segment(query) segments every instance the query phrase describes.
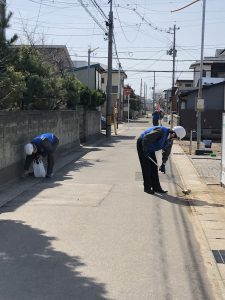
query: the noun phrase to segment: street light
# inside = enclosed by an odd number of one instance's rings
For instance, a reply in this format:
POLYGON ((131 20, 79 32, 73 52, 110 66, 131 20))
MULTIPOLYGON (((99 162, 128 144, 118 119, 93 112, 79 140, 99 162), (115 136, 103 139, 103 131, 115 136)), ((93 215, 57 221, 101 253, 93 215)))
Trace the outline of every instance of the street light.
POLYGON ((203 0, 202 22, 202 28, 201 47, 201 53, 200 70, 199 87, 198 91, 198 95, 196 103, 197 119, 197 149, 201 148, 200 147, 201 137, 201 112, 204 111, 204 102, 202 90, 202 85, 203 67, 203 60, 204 44, 204 40, 205 22, 205 14, 206 0, 203 0))

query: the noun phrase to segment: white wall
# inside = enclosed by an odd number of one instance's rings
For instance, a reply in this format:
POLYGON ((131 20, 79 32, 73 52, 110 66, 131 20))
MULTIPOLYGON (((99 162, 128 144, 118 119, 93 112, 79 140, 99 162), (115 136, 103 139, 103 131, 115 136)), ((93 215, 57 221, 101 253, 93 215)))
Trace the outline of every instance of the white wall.
MULTIPOLYGON (((198 83, 200 76, 200 65, 196 66, 194 70, 197 71, 193 73, 194 79, 193 77, 194 83, 194 87, 196 87, 198 83)), ((203 68, 203 70, 207 71, 206 72, 206 76, 203 77, 211 77, 211 65, 204 65, 203 68)))

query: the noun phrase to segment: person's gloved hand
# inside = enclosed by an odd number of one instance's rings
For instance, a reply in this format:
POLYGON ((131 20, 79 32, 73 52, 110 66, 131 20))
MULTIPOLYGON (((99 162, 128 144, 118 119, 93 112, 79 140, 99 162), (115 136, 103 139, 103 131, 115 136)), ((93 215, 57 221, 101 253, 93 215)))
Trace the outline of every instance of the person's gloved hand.
POLYGON ((161 172, 165 174, 166 172, 165 164, 163 162, 159 169, 161 172))
POLYGON ((37 155, 37 159, 39 160, 43 160, 43 156, 41 155, 37 155))

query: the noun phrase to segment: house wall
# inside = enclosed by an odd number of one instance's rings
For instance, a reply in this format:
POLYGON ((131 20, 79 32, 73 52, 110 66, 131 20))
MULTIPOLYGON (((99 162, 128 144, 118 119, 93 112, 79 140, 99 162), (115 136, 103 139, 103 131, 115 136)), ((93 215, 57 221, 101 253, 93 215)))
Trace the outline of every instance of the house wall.
MULTIPOLYGON (((87 69, 82 69, 84 70, 75 70, 74 73, 78 80, 82 82, 84 84, 88 86, 88 73, 87 69)), ((90 68, 89 79, 89 85, 90 89, 96 89, 96 70, 94 68, 90 68)))
POLYGON ((36 136, 42 133, 49 132, 54 132, 60 141, 58 149, 58 152, 65 152, 70 151, 80 145, 80 126, 84 128, 83 133, 82 133, 85 140, 100 133, 100 112, 84 111, 82 119, 79 112, 80 111, 25 111, 23 112, 0 112, 0 182, 5 182, 10 179, 20 175, 23 166, 24 158, 24 153, 23 149, 24 145, 32 140, 36 136))
POLYGON ((96 84, 94 85, 96 85, 95 89, 102 89, 101 78, 101 72, 100 74, 97 70, 95 73, 95 80, 96 84))
MULTIPOLYGON (((195 67, 193 74, 194 78, 193 77, 194 82, 193 86, 196 87, 198 83, 200 76, 200 65, 199 65, 195 67)), ((212 77, 211 74, 211 65, 203 65, 203 71, 207 72, 204 74, 206 75, 202 74, 205 75, 202 77, 212 77)))
POLYGON ((176 81, 176 85, 179 89, 183 89, 192 88, 193 86, 193 81, 191 80, 178 80, 176 81))
MULTIPOLYGON (((117 91, 118 89, 119 78, 119 74, 117 71, 116 73, 112 73, 112 85, 113 87, 117 87, 117 91)), ((123 76, 121 73, 121 80, 120 93, 120 97, 121 101, 119 111, 120 109, 120 114, 122 113, 123 109, 123 83, 122 76, 123 76)), ((107 93, 106 87, 107 89, 107 83, 108 75, 107 73, 103 73, 102 76, 103 79, 104 77, 104 83, 102 83, 102 90, 107 93)), ((113 108, 116 104, 117 102, 118 94, 117 92, 115 93, 112 92, 112 115, 113 113, 113 108)), ((102 107, 102 111, 103 115, 106 115, 106 101, 102 107)))
MULTIPOLYGON (((205 111, 201 112, 201 116, 202 138, 212 138, 216 139, 221 137, 221 132, 222 112, 224 112, 224 84, 217 84, 219 85, 212 86, 208 88, 203 89, 203 97, 205 100, 205 111)), ((197 123, 195 107, 195 103, 197 96, 197 92, 193 92, 187 96, 187 104, 185 110, 180 110, 180 125, 185 127, 187 131, 189 137, 190 130, 197 128, 197 123)))
MULTIPOLYGON (((201 135, 202 135, 202 139, 220 139, 221 137, 222 112, 221 110, 207 110, 201 113, 201 126, 202 130, 201 135)), ((187 134, 186 138, 190 138, 190 131, 192 130, 196 130, 197 128, 197 123, 196 112, 193 110, 184 110, 180 112, 180 125, 183 126, 186 130, 187 134)))
POLYGON ((224 64, 218 64, 214 63, 212 66, 211 77, 214 77, 225 78, 225 61, 224 64))
MULTIPOLYGON (((205 100, 205 109, 208 110, 223 110, 224 108, 224 85, 222 84, 218 84, 220 85, 216 85, 213 87, 203 89, 203 97, 205 100)), ((195 104, 197 96, 197 92, 193 92, 187 96, 187 104, 186 109, 188 110, 195 109, 195 104)))

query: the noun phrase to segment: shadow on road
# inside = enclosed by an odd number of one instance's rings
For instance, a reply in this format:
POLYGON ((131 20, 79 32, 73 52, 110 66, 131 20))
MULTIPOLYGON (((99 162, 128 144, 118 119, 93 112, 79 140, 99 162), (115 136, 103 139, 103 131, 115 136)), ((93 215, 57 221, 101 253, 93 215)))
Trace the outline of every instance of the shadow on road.
POLYGON ((0 267, 1 271, 0 276, 0 298, 6 300, 16 299, 19 300, 33 300, 38 299, 55 300, 60 299, 73 300, 104 300, 109 299, 104 284, 98 282, 93 278, 89 278, 82 275, 80 269, 85 265, 78 256, 71 257, 62 252, 54 250, 51 244, 55 239, 54 237, 48 237, 44 231, 34 229, 20 221, 13 221, 5 220, 0 222, 0 234, 1 238, 0 249, 0 267), (18 245, 13 248, 12 245, 18 245))
MULTIPOLYGON (((114 144, 121 142, 125 140, 135 139, 135 136, 123 136, 113 136, 108 139, 104 139, 99 140, 98 145, 92 146, 94 144, 86 144, 82 147, 84 151, 80 151, 80 155, 77 159, 71 158, 66 164, 59 168, 55 175, 53 179, 42 179, 32 178, 20 179, 17 183, 20 187, 21 192, 17 193, 14 197, 9 196, 10 200, 5 202, 7 203, 0 208, 0 213, 9 212, 14 211, 22 205, 26 203, 36 196, 42 191, 47 188, 53 188, 61 185, 60 181, 61 182, 71 179, 70 172, 76 172, 83 168, 88 168, 92 167, 97 163, 101 163, 101 161, 92 162, 82 157, 86 154, 93 151, 102 151, 104 147, 114 147, 114 144), (21 188, 26 180, 25 188, 23 189, 21 188)), ((56 158, 56 162, 60 160, 61 156, 60 155, 56 158)))
POLYGON ((44 190, 48 188, 54 188, 61 185, 63 181, 67 180, 71 180, 70 172, 76 172, 83 168, 89 168, 94 166, 95 164, 81 157, 80 159, 71 161, 57 171, 55 176, 50 179, 42 178, 44 179, 33 178, 21 179, 21 185, 25 181, 30 180, 30 186, 23 191, 0 208, 0 213, 10 212, 14 211, 26 203, 31 200, 44 190))
POLYGON ((202 206, 219 207, 223 207, 225 206, 219 203, 211 203, 204 200, 197 199, 193 198, 195 197, 191 198, 190 195, 188 199, 185 195, 178 197, 180 196, 174 196, 167 194, 154 194, 157 196, 162 199, 174 204, 177 204, 183 206, 202 206))

